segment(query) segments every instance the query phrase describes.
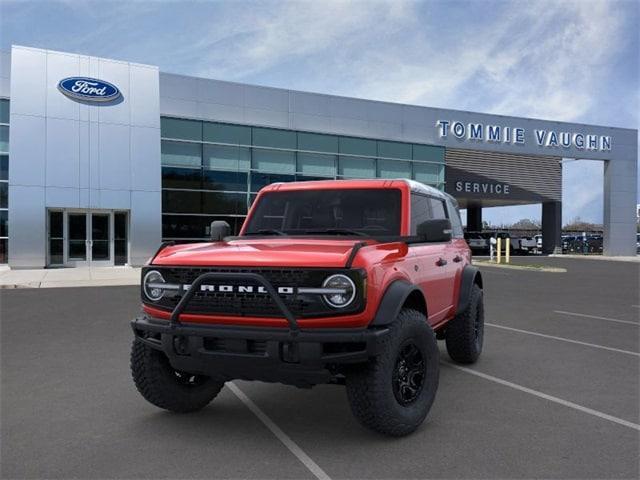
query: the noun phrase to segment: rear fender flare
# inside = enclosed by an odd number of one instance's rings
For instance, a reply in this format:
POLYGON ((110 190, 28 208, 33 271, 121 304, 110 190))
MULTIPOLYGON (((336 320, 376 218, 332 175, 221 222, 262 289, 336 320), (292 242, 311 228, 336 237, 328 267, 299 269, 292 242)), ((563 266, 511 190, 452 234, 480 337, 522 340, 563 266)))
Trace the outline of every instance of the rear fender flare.
POLYGON ((415 291, 419 292, 420 296, 424 299, 424 295, 419 287, 403 280, 395 280, 387 288, 379 305, 375 316, 370 326, 383 326, 392 323, 396 318, 409 296, 415 291))
POLYGON ((480 288, 483 288, 483 283, 481 273, 477 267, 470 265, 466 265, 463 270, 460 282, 460 291, 456 313, 458 314, 466 310, 469 303, 472 288, 474 284, 478 284, 480 288))

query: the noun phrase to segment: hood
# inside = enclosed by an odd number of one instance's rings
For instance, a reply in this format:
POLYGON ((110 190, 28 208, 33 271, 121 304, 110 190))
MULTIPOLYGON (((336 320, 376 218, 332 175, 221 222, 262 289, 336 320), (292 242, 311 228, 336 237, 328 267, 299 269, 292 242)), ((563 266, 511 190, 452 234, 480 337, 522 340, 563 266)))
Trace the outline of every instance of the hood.
POLYGON ((354 245, 363 240, 355 239, 342 240, 330 239, 299 239, 289 237, 285 238, 265 238, 194 244, 186 244, 167 247, 160 252, 153 261, 153 265, 194 266, 231 266, 276 267, 284 266, 293 267, 344 267, 354 245))

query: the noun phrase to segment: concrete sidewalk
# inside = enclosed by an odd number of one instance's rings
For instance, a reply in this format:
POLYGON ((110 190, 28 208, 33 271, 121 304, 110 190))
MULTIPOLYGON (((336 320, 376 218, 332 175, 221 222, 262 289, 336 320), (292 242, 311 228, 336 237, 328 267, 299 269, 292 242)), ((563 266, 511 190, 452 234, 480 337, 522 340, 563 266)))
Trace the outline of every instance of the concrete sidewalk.
POLYGON ((124 266, 116 267, 92 267, 45 269, 19 269, 15 270, 7 268, 0 270, 0 288, 44 288, 67 287, 98 286, 139 285, 140 281, 140 268, 135 268, 124 266))

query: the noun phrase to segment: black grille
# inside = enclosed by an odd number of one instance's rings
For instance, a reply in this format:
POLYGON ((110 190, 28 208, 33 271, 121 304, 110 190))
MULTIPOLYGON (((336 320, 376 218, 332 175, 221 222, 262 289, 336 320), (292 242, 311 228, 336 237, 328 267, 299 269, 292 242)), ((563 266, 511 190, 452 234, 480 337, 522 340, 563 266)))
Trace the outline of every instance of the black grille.
MULTIPOLYGON (((330 307, 323 301, 322 296, 305 294, 281 295, 282 300, 296 318, 306 318, 333 315, 351 314, 361 309, 362 278, 358 270, 298 269, 244 269, 222 268, 158 267, 154 267, 143 270, 143 278, 146 271, 153 269, 160 271, 167 283, 175 283, 188 286, 199 276, 207 272, 228 273, 257 273, 263 275, 273 286, 276 290, 280 287, 321 287, 324 280, 329 276, 336 273, 343 273, 350 276, 354 282, 358 292, 352 305, 338 311, 330 307)), ((206 314, 216 314, 234 316, 280 317, 284 316, 267 293, 250 293, 197 291, 183 313, 206 314)), ((168 310, 174 310, 182 295, 166 295, 158 303, 151 303, 143 297, 145 303, 168 310)), ((245 279, 235 279, 231 277, 222 281, 205 282, 209 284, 235 286, 250 286, 259 287, 258 283, 245 279)))

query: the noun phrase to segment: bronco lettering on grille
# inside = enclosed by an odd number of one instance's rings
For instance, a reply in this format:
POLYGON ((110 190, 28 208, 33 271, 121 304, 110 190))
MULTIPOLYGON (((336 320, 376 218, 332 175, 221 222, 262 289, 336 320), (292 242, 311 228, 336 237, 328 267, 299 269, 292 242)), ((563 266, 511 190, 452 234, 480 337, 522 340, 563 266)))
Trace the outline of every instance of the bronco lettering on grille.
MULTIPOLYGON (((206 292, 231 293, 253 293, 268 294, 267 290, 262 286, 240 285, 218 285, 202 284, 199 291, 206 292)), ((281 286, 276 288, 278 294, 287 295, 294 295, 294 287, 285 287, 281 286)), ((183 290, 188 290, 191 285, 183 285, 183 290)))

